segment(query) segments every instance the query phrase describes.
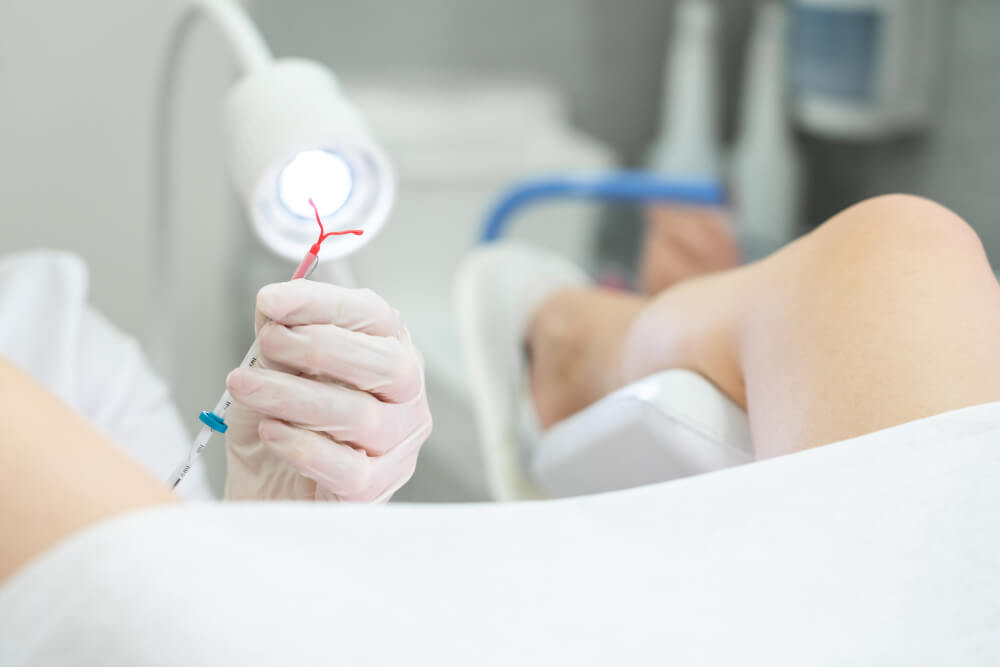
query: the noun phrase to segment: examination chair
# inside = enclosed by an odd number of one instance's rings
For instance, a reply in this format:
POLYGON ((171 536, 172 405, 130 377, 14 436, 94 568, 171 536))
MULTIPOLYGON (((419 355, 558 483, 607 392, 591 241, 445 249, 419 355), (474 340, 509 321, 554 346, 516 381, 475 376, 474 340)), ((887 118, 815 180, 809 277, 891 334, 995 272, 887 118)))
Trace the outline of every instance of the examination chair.
POLYGON ((559 288, 590 284, 586 275, 571 261, 554 252, 517 241, 499 241, 470 250, 458 269, 454 283, 454 306, 488 487, 495 501, 563 497, 618 490, 724 469, 754 460, 748 418, 744 411, 701 375, 685 370, 665 370, 626 386, 545 431, 539 430, 530 399, 523 335, 530 318, 548 295, 559 288))
POLYGON ((680 370, 664 371, 624 388, 540 434, 527 395, 522 339, 527 320, 547 293, 560 286, 591 284, 578 266, 588 261, 578 250, 592 248, 597 241, 592 230, 573 232, 592 235, 589 239, 576 238, 567 248, 537 245, 524 225, 511 229, 514 218, 525 209, 544 202, 573 200, 642 203, 657 201, 692 206, 723 207, 726 201, 725 188, 714 179, 677 181, 641 171, 613 170, 604 172, 556 174, 515 183, 500 194, 485 218, 479 245, 469 251, 454 278, 454 306, 477 425, 487 482, 493 499, 504 500, 570 496, 629 488, 745 464, 753 459, 747 415, 712 384, 696 373, 680 370))

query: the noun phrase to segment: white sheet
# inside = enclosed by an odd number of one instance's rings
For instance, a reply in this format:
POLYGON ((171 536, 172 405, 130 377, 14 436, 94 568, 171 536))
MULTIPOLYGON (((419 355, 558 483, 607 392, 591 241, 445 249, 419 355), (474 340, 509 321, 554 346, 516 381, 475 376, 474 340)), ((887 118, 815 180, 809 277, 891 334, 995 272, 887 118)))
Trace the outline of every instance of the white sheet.
POLYGON ((812 451, 673 482, 598 496, 536 503, 436 506, 207 505, 143 512, 104 523, 72 538, 27 566, 0 589, 0 665, 184 666, 337 664, 354 665, 880 665, 1000 665, 1000 403, 996 403, 950 413, 812 451))

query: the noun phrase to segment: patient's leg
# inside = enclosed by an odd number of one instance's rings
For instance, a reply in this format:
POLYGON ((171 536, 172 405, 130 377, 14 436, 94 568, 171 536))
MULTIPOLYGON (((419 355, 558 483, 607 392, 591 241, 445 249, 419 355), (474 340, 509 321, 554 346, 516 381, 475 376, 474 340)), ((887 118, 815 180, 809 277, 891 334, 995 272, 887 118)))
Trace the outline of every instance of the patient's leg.
MULTIPOLYGON (((557 385, 546 370, 561 364, 555 360, 533 370, 533 387, 542 422, 549 424, 574 412, 612 388, 664 368, 688 368, 702 373, 749 410, 758 455, 771 456, 836 441, 957 408, 1000 399, 1000 291, 975 232, 953 213, 926 200, 902 195, 871 199, 840 214, 810 234, 761 262, 723 273, 687 281, 647 302, 619 295, 619 318, 596 344, 576 343, 575 352, 600 380, 583 389, 557 385), (552 409, 551 392, 562 390, 561 412, 552 409)), ((556 294, 537 315, 528 333, 534 359, 558 349, 550 344, 554 316, 561 316, 561 329, 587 331, 600 316, 583 291, 556 294)))
POLYGON ((0 356, 0 537, 0 581, 32 557, 77 530, 107 517, 142 507, 178 501, 164 485, 100 434, 81 417, 0 356))

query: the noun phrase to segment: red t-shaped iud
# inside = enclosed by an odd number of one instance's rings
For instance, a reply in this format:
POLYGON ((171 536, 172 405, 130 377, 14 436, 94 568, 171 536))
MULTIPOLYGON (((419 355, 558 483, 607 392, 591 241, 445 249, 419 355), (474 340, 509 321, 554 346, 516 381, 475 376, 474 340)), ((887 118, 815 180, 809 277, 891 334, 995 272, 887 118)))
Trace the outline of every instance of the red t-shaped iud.
POLYGON ((318 258, 322 243, 330 236, 351 234, 360 236, 364 233, 363 230, 349 230, 326 232, 317 207, 311 197, 308 202, 315 212, 315 217, 320 229, 318 238, 304 257, 298 268, 292 277, 293 280, 303 278, 309 271, 318 258))

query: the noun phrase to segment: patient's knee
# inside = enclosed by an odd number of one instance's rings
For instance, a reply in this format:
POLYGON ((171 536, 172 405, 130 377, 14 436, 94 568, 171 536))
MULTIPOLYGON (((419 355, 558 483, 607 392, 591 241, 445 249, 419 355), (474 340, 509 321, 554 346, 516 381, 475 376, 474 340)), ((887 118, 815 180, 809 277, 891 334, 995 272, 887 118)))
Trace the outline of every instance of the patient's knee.
POLYGON ((883 261, 918 262, 926 264, 947 265, 954 262, 985 262, 986 257, 979 237, 968 223, 949 209, 925 198, 910 195, 892 194, 869 199, 847 209, 824 224, 811 235, 822 253, 830 259, 840 258, 849 262, 883 261))

